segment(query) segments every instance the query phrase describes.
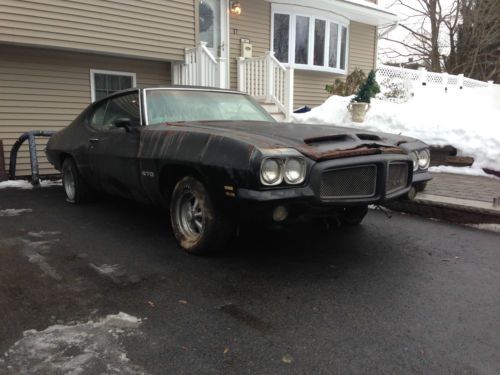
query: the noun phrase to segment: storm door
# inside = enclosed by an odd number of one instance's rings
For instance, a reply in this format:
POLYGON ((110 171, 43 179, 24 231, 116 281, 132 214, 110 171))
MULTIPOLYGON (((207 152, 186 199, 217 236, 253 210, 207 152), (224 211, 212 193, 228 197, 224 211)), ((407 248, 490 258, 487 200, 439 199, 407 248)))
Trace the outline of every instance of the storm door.
POLYGON ((228 46, 227 40, 228 36, 228 4, 227 0, 199 0, 199 40, 207 43, 207 47, 216 58, 218 57, 227 58, 228 46))

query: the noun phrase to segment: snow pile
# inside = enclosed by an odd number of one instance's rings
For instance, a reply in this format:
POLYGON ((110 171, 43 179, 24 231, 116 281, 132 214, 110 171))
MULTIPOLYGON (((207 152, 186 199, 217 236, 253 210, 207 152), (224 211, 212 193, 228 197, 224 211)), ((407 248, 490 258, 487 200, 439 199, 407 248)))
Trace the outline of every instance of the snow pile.
MULTIPOLYGON (((25 180, 10 180, 6 181, 0 182, 0 189, 12 188, 25 189, 33 189, 33 186, 29 181, 25 180)), ((55 181, 53 180, 40 180, 40 187, 61 186, 63 181, 59 180, 55 181)))
POLYGON ((6 209, 0 210, 0 217, 8 217, 19 216, 19 215, 24 213, 28 213, 32 212, 32 209, 17 209, 11 208, 13 209, 6 209))
POLYGON ((446 94, 441 90, 421 89, 416 96, 404 103, 396 103, 373 99, 364 123, 351 123, 347 106, 353 97, 345 97, 333 96, 320 106, 307 113, 293 115, 292 122, 319 124, 327 124, 356 127, 360 129, 400 134, 420 139, 430 145, 437 146, 452 145, 459 150, 460 155, 474 157, 474 167, 490 169, 500 171, 500 110, 493 107, 491 101, 471 90, 460 92, 450 92, 446 94))
POLYGON ((71 325, 53 325, 42 331, 31 330, 23 332, 24 337, 13 345, 0 360, 0 367, 7 369, 7 373, 17 374, 21 373, 60 374, 64 373, 79 374, 97 374, 101 373, 112 374, 145 374, 144 369, 131 363, 120 340, 122 336, 132 334, 141 325, 141 320, 125 313, 121 312, 115 315, 110 315, 96 322, 92 321, 71 325))

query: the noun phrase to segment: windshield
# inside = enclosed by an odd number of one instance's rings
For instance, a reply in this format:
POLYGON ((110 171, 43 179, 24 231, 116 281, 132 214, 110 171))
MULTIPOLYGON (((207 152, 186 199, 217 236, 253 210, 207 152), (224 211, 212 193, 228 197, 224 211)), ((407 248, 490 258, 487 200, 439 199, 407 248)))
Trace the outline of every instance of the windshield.
POLYGON ((188 90, 156 89, 154 90, 145 90, 146 99, 148 124, 155 124, 165 122, 200 121, 222 121, 226 120, 237 121, 275 121, 266 111, 251 98, 243 94, 211 91, 193 90, 188 90))

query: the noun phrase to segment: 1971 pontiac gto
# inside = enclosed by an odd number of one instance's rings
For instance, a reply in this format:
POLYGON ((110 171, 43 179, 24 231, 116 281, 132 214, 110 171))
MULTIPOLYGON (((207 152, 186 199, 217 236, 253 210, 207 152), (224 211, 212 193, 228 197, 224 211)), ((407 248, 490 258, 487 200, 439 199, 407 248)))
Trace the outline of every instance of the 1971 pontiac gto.
POLYGON ((427 170, 430 158, 427 146, 419 140, 397 135, 368 132, 361 129, 276 122, 258 103, 245 94, 224 90, 186 87, 131 89, 117 93, 91 104, 68 126, 49 139, 46 151, 49 161, 62 172, 64 188, 68 202, 81 203, 90 200, 94 191, 102 191, 169 208, 173 232, 180 246, 190 253, 203 254, 223 247, 233 235, 237 223, 244 220, 284 224, 293 220, 322 218, 348 225, 358 225, 366 215, 368 204, 380 204, 406 195, 414 184, 420 184, 431 178, 427 170))

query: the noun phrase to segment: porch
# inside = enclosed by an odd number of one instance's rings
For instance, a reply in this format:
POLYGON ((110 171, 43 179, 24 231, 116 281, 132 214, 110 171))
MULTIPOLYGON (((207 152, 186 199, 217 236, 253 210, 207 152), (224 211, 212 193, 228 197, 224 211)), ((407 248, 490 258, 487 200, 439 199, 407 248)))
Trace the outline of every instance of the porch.
POLYGON ((228 88, 245 92, 257 99, 274 116, 280 120, 288 120, 294 109, 305 105, 318 106, 329 97, 324 89, 326 85, 358 68, 367 71, 376 67, 377 27, 394 23, 398 17, 387 12, 372 2, 356 0, 313 0, 306 6, 297 0, 241 0, 237 1, 219 0, 199 0, 197 16, 199 20, 196 45, 185 49, 183 61, 172 62, 172 83, 177 84, 228 88), (239 6, 239 12, 232 12, 233 3, 239 6))
MULTIPOLYGON (((268 51, 264 56, 249 58, 238 57, 237 62, 237 90, 253 96, 277 121, 287 121, 293 112, 294 104, 294 69, 286 67, 277 60, 272 51, 268 51)), ((172 63, 172 83, 177 85, 210 87, 219 88, 228 88, 227 71, 227 61, 223 57, 216 58, 208 48, 206 42, 200 42, 195 48, 185 48, 185 61, 172 63)))

